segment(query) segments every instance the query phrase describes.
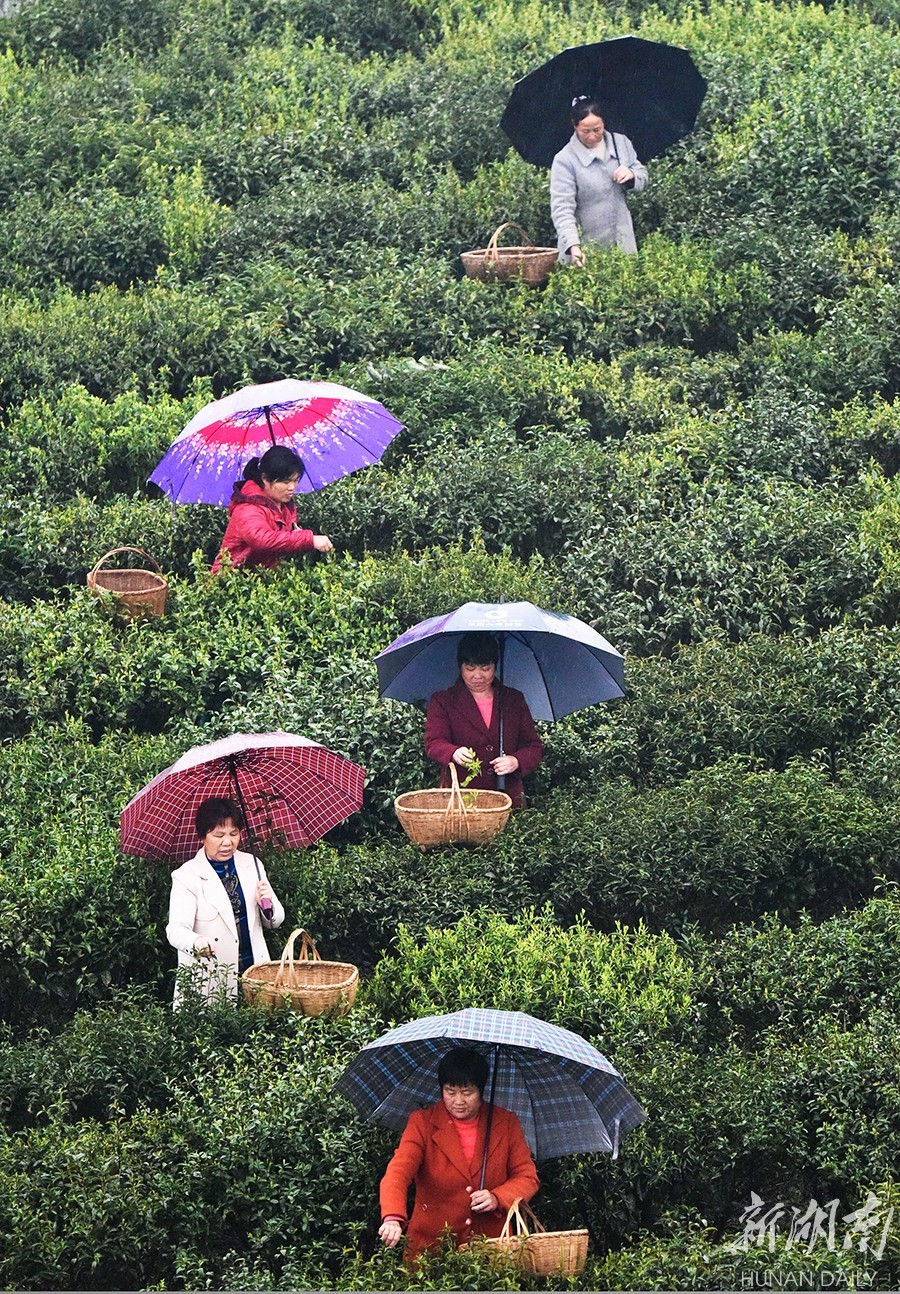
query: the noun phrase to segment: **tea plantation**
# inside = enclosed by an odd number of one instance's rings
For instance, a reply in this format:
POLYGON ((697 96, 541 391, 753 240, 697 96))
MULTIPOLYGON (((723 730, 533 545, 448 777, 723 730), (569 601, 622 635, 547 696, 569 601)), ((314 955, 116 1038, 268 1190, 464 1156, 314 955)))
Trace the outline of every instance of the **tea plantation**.
POLYGON ((0 786, 0 1287, 11 1289, 481 1289, 547 1286, 469 1255, 442 1253, 412 1273, 377 1243, 377 1185, 396 1137, 361 1118, 331 1088, 357 1050, 396 1022, 473 1004, 523 1010, 581 1033, 612 1059, 649 1115, 619 1154, 547 1161, 535 1210, 548 1227, 588 1226, 593 1245, 579 1289, 897 1288, 900 1277, 900 624, 900 9, 894 0, 825 4, 729 0, 191 0, 31 0, 0 20, 0 786), (119 854, 118 814, 133 793, 189 747, 229 734, 278 728, 319 740, 368 769, 365 808, 313 848, 265 856, 288 919, 269 947, 302 923, 327 956, 359 964, 364 983, 346 1020, 236 1010, 171 1010, 175 954, 165 940, 169 869, 119 854), (415 707, 379 700, 372 656, 412 623, 463 603, 506 597, 581 616, 626 654, 627 697, 542 728, 548 754, 530 786, 531 804, 488 849, 419 852, 399 830, 391 804, 399 791, 433 784, 415 707), (557 271, 544 289, 463 278, 458 255, 513 218, 539 243, 552 243, 547 175, 519 160, 496 125, 513 81, 562 47, 629 33, 688 47, 710 85, 695 132, 650 166, 651 186, 632 202, 639 254, 593 253, 584 271, 557 271), (144 482, 174 437, 202 404, 243 384, 290 376, 331 379, 371 393, 406 424, 380 465, 300 499, 300 522, 332 537, 335 555, 283 563, 276 572, 208 574, 226 521, 221 509, 172 505, 144 482), (149 549, 170 579, 166 618, 128 623, 86 591, 86 571, 119 544, 149 549))

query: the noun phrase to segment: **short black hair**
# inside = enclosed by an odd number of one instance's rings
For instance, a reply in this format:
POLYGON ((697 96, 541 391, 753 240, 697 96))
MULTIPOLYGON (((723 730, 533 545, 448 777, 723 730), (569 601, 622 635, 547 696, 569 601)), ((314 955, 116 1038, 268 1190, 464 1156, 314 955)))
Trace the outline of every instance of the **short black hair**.
POLYGON ((489 1063, 483 1055, 472 1048, 457 1047, 444 1054, 438 1066, 438 1079, 441 1090, 446 1085, 462 1086, 471 1084, 477 1087, 482 1097, 489 1073, 489 1063))
POLYGON ((215 826, 222 826, 230 819, 238 829, 243 830, 245 826, 243 814, 237 801, 231 798, 223 797, 215 797, 204 800, 198 807, 195 818, 195 824, 198 835, 202 840, 215 826))
POLYGON ((499 657, 499 651, 496 638, 491 633, 473 631, 464 634, 460 639, 457 648, 457 660, 458 664, 476 665, 497 664, 499 657))

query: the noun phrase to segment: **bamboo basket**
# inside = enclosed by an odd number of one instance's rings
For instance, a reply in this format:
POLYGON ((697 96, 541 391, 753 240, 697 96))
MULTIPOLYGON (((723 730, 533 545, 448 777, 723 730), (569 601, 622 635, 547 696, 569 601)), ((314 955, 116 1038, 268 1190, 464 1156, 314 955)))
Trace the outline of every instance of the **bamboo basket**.
POLYGON ((451 761, 450 766, 451 788, 436 788, 406 792, 395 798, 394 804, 396 815, 409 838, 423 849, 438 845, 456 843, 486 844, 505 827, 512 805, 511 797, 504 792, 482 789, 462 791, 455 766, 451 761))
POLYGON ((94 595, 109 593, 117 598, 119 612, 131 619, 146 616, 164 616, 168 585, 156 560, 142 549, 128 547, 122 547, 110 551, 100 558, 87 576, 87 586, 94 595), (110 558, 120 553, 135 553, 151 562, 155 568, 155 572, 138 568, 102 569, 105 562, 110 558))
POLYGON ((241 977, 243 996, 248 1004, 270 1011, 283 1006, 309 1016, 315 1016, 331 1010, 338 1016, 346 1015, 352 1007, 358 988, 359 974, 357 966, 349 963, 321 960, 313 940, 303 928, 296 928, 290 936, 280 960, 261 962, 250 967, 241 977), (293 947, 298 936, 302 936, 299 956, 295 960, 293 947))
POLYGON ((462 253, 461 258, 467 276, 481 280, 518 278, 533 286, 545 285, 558 260, 557 248, 533 246, 522 228, 513 222, 508 222, 497 228, 485 248, 462 253), (508 228, 516 229, 525 241, 523 245, 499 247, 498 242, 500 234, 508 228))
POLYGON ((538 1276, 574 1276, 582 1271, 586 1263, 588 1240, 588 1230, 584 1229, 549 1231, 545 1229, 527 1203, 518 1198, 510 1208, 499 1238, 486 1238, 483 1242, 489 1255, 494 1253, 507 1255, 521 1271, 538 1276), (533 1229, 530 1230, 524 1214, 528 1215, 533 1229), (516 1232, 512 1229, 515 1220, 516 1232))

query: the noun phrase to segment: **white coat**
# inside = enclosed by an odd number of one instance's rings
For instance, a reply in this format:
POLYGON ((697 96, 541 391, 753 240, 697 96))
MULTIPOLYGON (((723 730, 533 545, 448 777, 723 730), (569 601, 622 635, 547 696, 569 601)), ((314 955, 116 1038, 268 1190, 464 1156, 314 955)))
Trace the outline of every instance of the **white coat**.
POLYGON ((636 246, 631 215, 626 200, 626 190, 611 177, 620 164, 629 167, 634 173, 633 191, 639 193, 647 186, 648 178, 647 169, 638 159, 631 141, 623 135, 606 131, 606 149, 588 149, 574 132, 568 143, 554 156, 550 174, 551 217, 557 232, 559 261, 569 263, 568 249, 575 244, 592 243, 607 246, 617 245, 624 252, 636 252, 636 246))
MULTIPOLYGON (((234 999, 238 983, 239 947, 237 925, 229 896, 202 848, 196 855, 173 872, 166 936, 170 944, 178 950, 178 968, 194 968, 193 983, 208 1002, 221 994, 234 999), (197 956, 195 949, 210 944, 216 954, 214 959, 197 956)), ((263 929, 281 926, 285 915, 284 908, 274 892, 272 920, 265 922, 255 900, 257 881, 256 867, 252 854, 239 851, 234 854, 235 867, 245 899, 254 963, 270 959, 263 929)), ((181 1000, 180 986, 176 983, 175 1006, 181 1000)), ((260 862, 260 879, 268 879, 260 862)))

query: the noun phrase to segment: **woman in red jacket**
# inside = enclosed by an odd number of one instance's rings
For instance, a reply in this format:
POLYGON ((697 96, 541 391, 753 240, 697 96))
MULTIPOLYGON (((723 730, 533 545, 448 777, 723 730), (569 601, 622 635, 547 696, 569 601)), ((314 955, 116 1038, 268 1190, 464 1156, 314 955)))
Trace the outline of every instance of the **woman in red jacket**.
POLYGON ((499 1236, 510 1205, 517 1199, 530 1200, 540 1186, 536 1169, 516 1115, 498 1106, 493 1107, 484 1187, 480 1186, 489 1108, 482 1098, 488 1075, 488 1061, 474 1049, 458 1047, 445 1054, 437 1069, 442 1099, 428 1109, 413 1111, 380 1185, 382 1223, 378 1235, 389 1248, 397 1244, 409 1219, 405 1260, 412 1261, 424 1250, 436 1245, 445 1226, 451 1229, 459 1245, 479 1235, 499 1236), (415 1200, 412 1215, 408 1213, 407 1197, 410 1186, 415 1185, 415 1200))
POLYGON ((424 738, 425 754, 442 766, 441 786, 449 785, 448 765, 453 761, 462 768, 475 757, 481 762, 481 773, 468 784, 477 789, 497 789, 496 776, 506 776, 505 788, 517 809, 525 804, 523 778, 533 772, 542 759, 543 747, 524 697, 520 691, 500 684, 495 675, 499 652, 496 639, 490 633, 470 632, 461 637, 457 650, 460 676, 451 687, 432 694, 428 706, 424 738), (501 715, 503 724, 502 749, 500 727, 501 715))
POLYGON ((229 520, 220 551, 212 568, 214 573, 220 570, 223 556, 227 551, 233 566, 259 566, 275 568, 283 556, 311 550, 330 552, 333 546, 329 538, 297 527, 294 495, 304 469, 301 457, 286 446, 273 446, 259 458, 253 458, 245 467, 243 480, 236 483, 229 507, 229 520))

